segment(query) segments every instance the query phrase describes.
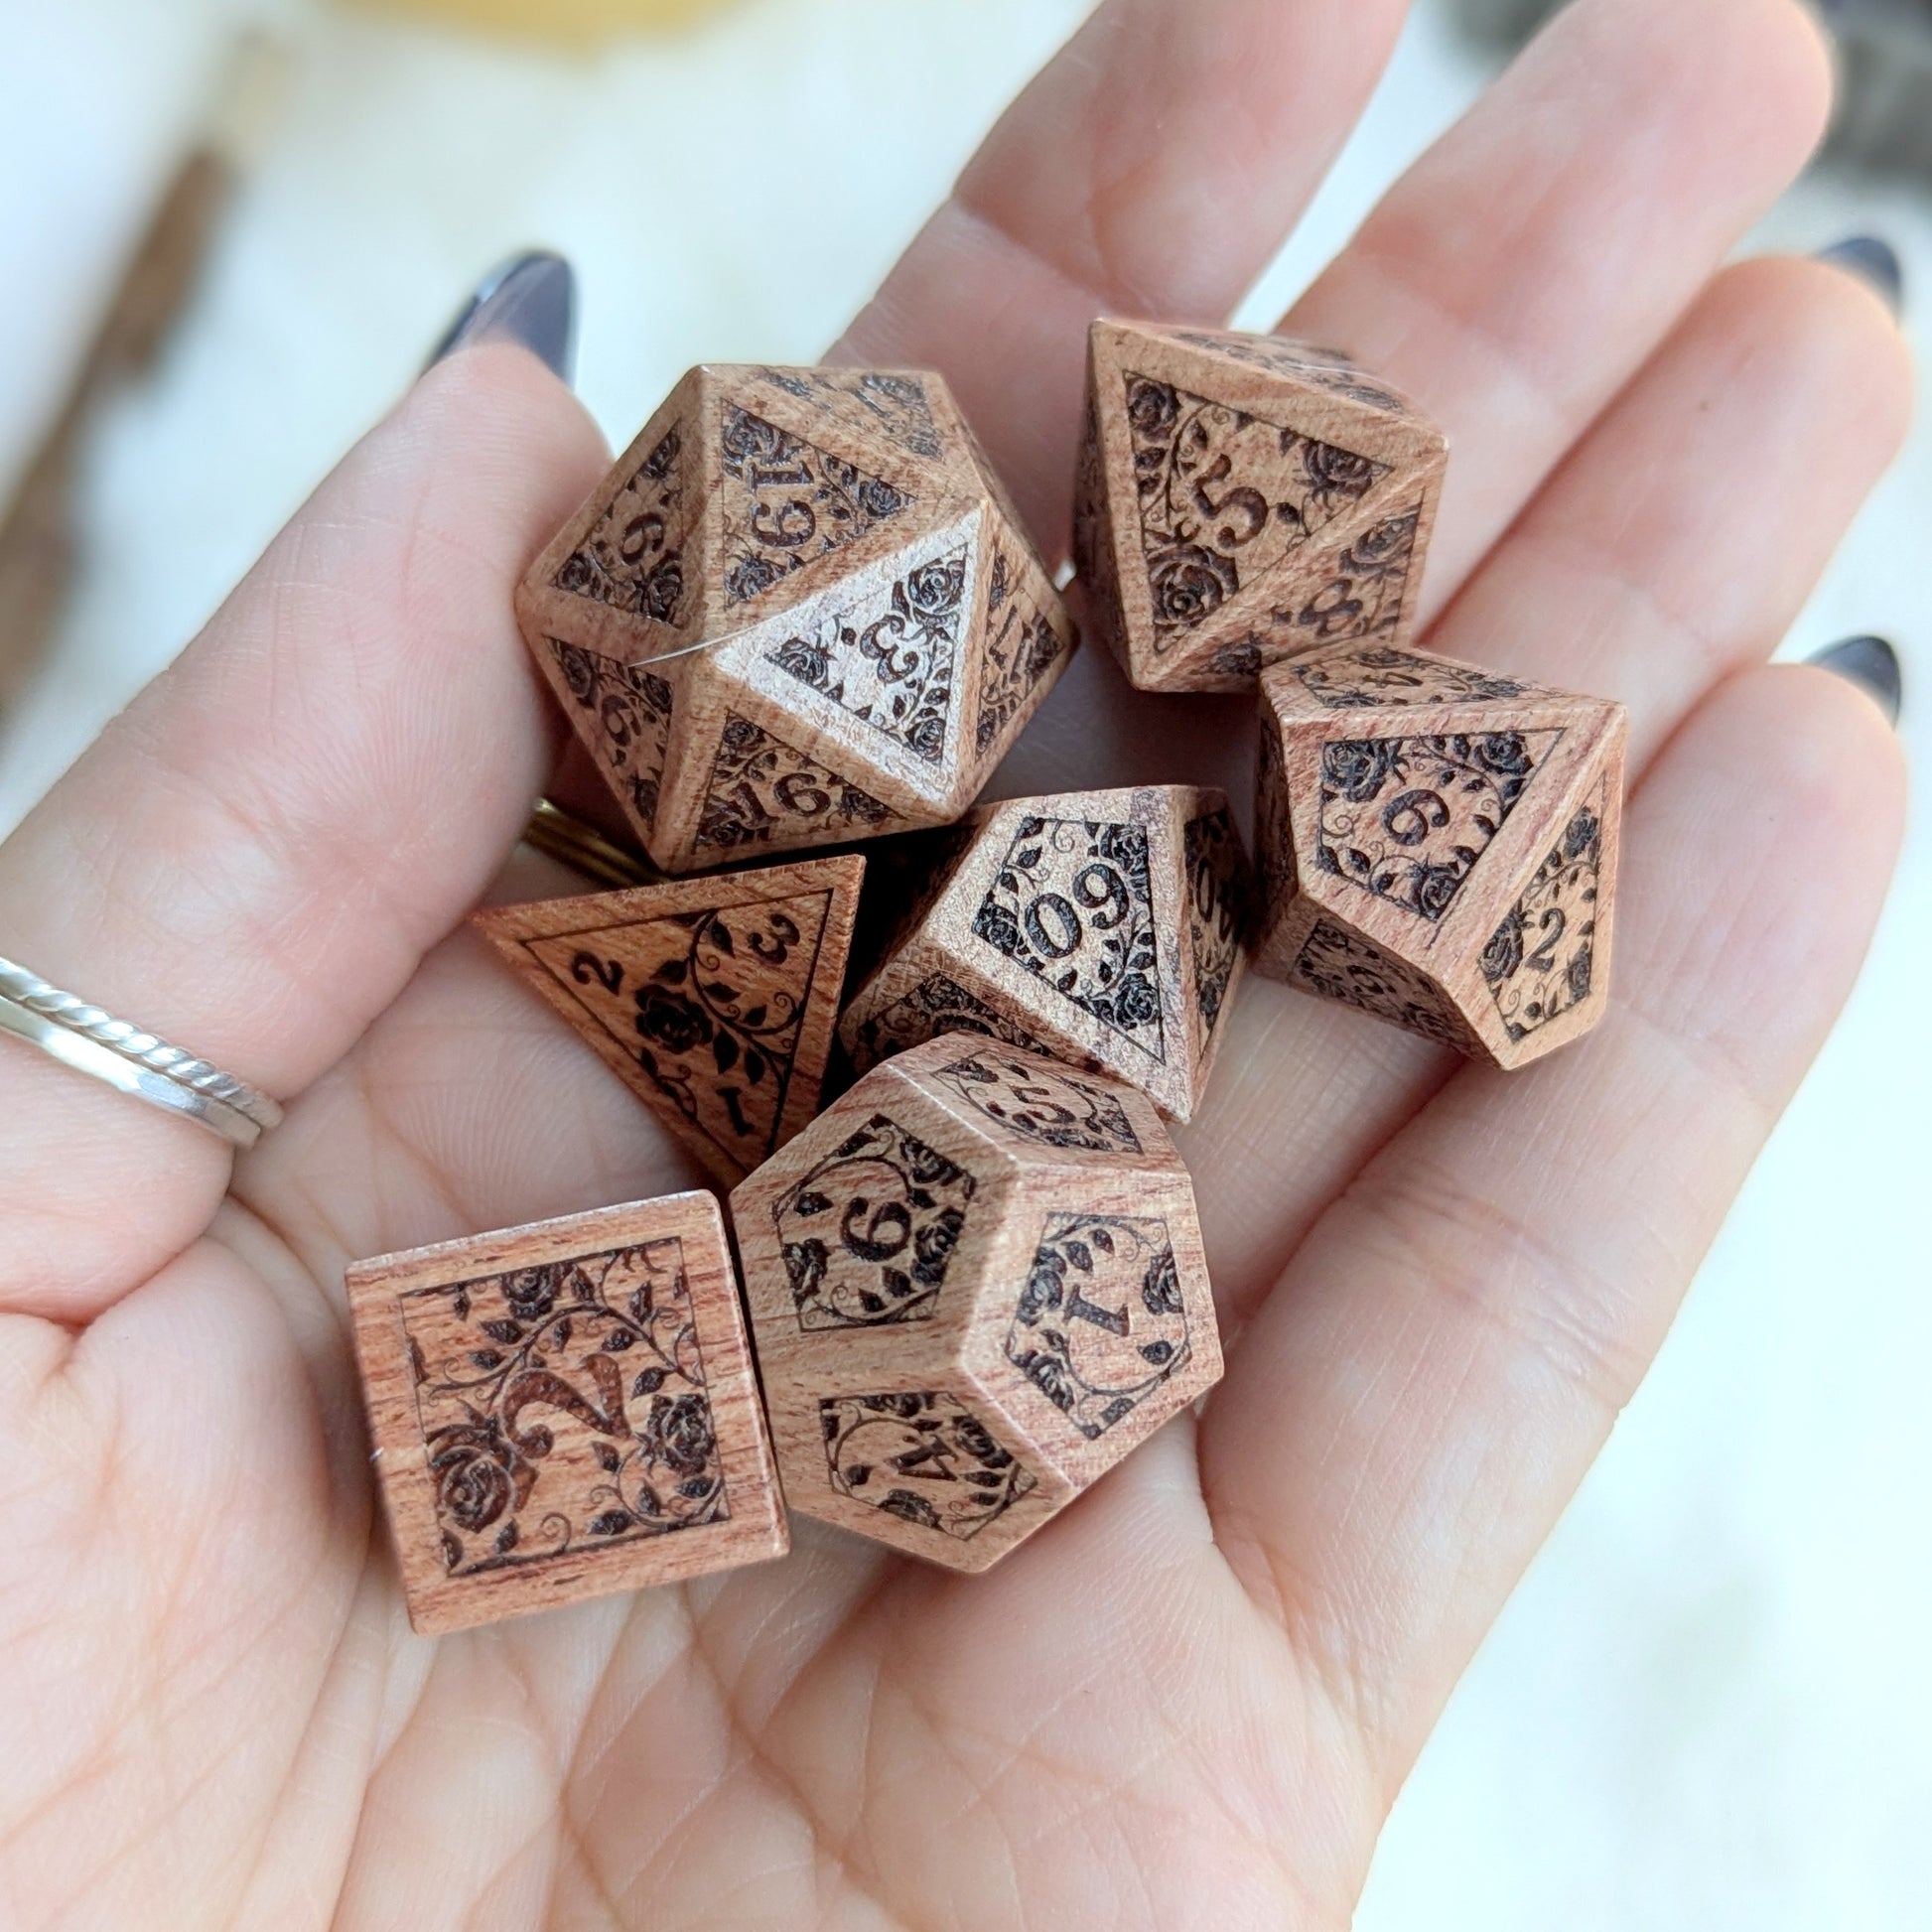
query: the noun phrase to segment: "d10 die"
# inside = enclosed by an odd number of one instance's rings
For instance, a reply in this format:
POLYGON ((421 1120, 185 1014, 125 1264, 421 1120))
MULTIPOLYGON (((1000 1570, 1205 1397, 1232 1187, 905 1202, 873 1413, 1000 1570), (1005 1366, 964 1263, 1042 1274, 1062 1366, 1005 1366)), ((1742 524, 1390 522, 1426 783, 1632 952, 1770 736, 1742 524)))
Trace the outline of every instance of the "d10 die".
POLYGON ((426 1635, 784 1555, 789 1540, 721 1214, 714 1196, 693 1191, 357 1262, 347 1272, 347 1291, 382 1487, 412 1626, 426 1635))
POLYGON ((1587 1031, 1604 1013, 1609 973, 1626 727, 1622 706, 1495 675, 1449 659, 1377 645, 1345 644, 1264 673, 1255 833, 1266 900, 1256 968, 1508 1068, 1532 1060, 1587 1031))
POLYGON ((1397 644, 1409 633, 1447 457, 1446 438, 1410 400, 1332 352, 1285 340, 1101 320, 1090 331, 1087 427, 1076 492, 1075 559, 1088 595, 1088 616, 1140 689, 1212 691, 1251 690, 1260 668, 1330 642, 1360 637, 1397 644))
POLYGON ((905 1046, 953 1030, 982 1034, 1113 1076, 1143 1090, 1173 1118, 1190 1119, 1206 1085, 1225 1015, 1243 973, 1251 894, 1249 865, 1222 792, 1170 786, 1061 794, 1007 802, 981 811, 958 832, 901 932, 850 1003, 841 1022, 840 1036, 860 1071, 905 1046))
POLYGON ((942 380, 931 373, 701 366, 687 375, 604 483, 531 567, 517 594, 518 617, 534 655, 653 860, 668 873, 711 868, 769 853, 953 821, 967 806, 1062 669, 1075 635, 1054 589, 942 380))
POLYGON ((1158 1115, 1140 1093, 995 1041, 947 1035, 880 1066, 733 1194, 731 1204, 781 1474, 789 1507, 959 1570, 984 1570, 1220 1377, 1219 1344, 1191 1185, 1158 1115))

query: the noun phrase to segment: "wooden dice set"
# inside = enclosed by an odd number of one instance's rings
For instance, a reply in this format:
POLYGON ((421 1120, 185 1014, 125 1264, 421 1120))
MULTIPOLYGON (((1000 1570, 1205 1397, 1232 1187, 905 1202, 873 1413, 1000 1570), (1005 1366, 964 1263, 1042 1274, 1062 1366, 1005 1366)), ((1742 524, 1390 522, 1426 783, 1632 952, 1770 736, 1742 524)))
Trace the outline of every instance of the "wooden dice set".
POLYGON ((747 367, 694 369, 530 570, 516 600, 529 647, 649 857, 664 883, 478 913, 481 934, 730 1192, 737 1264, 714 1196, 680 1194, 356 1264, 347 1279, 383 1489, 413 1623, 431 1632, 783 1555, 789 1508, 962 1572, 993 1564, 1218 1378, 1222 1367, 1194 1193, 1163 1120, 1193 1117, 1247 966, 1508 1068, 1587 1032, 1605 1008, 1621 796, 1622 709, 1437 657, 1410 644, 1447 443, 1414 403, 1332 351, 1271 339, 1101 321, 1093 326, 1074 534, 1085 613, 1138 688, 1259 694, 1254 868, 1222 793, 1171 785, 973 803, 1075 647, 1066 609, 941 377, 921 372, 747 367), (876 870, 872 956, 845 991, 867 861, 844 851, 745 869, 745 861, 920 830, 876 870), (858 1080, 821 1107, 836 1042, 858 1080))

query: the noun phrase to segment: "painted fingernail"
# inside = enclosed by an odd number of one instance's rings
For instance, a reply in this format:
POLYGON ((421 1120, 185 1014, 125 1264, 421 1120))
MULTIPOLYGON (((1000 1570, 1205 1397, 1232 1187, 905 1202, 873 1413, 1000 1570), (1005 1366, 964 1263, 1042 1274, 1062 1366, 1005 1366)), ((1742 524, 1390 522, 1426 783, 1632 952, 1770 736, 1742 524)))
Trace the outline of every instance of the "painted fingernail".
POLYGON ((512 342, 530 350, 567 383, 574 372, 576 301, 574 274, 568 262, 552 252, 532 251, 513 257, 489 273, 467 302, 428 360, 431 365, 460 350, 485 343, 512 342))
POLYGON ((1898 655, 1889 641, 1874 635, 1862 635, 1839 641, 1811 654, 1807 661, 1838 674, 1863 688, 1878 704, 1890 723, 1897 724, 1902 702, 1902 676, 1898 655))
POLYGON ((1835 266, 1863 280, 1879 294, 1895 317, 1902 316, 1904 304, 1904 281, 1902 265, 1896 252, 1887 242, 1875 236, 1860 235, 1846 238, 1816 252, 1815 259, 1835 266))

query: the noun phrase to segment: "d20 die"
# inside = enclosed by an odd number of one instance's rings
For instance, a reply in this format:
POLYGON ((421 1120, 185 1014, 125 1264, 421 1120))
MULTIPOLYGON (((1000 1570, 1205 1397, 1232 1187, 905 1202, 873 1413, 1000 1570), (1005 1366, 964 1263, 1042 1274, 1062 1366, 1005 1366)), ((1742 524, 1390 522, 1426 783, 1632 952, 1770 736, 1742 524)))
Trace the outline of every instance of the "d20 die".
POLYGON ((1446 438, 1412 401, 1331 351, 1280 339, 1101 320, 1091 330, 1086 432, 1076 490, 1075 559, 1088 599, 1088 616, 1140 689, 1208 691, 1251 690, 1260 668, 1325 644, 1355 637, 1399 644, 1410 632, 1447 456, 1446 438))
POLYGON ((348 1296, 380 1478, 412 1625, 429 1635, 784 1555, 789 1543, 722 1217, 715 1197, 693 1191, 357 1262, 346 1271, 348 1296))
POLYGON ((855 854, 560 899, 488 908, 472 921, 511 968, 560 1015, 677 1138, 728 1185, 752 1171, 812 1118, 833 1037, 865 861, 855 854))
POLYGON ((516 596, 519 620, 534 655, 655 864, 673 873, 954 820, 965 809, 1062 669, 1076 637, 1050 580, 941 378, 930 373, 743 366, 692 369, 599 488, 530 568, 516 596))
POLYGON ((994 1040, 948 1035, 906 1051, 873 1072, 732 1195, 731 1205, 781 1473, 790 1507, 958 1570, 984 1570, 1219 1378, 1222 1360, 1191 1184, 1157 1112, 1139 1092, 994 1040))
POLYGON ((1587 1031, 1604 1013, 1609 977, 1625 738, 1624 708, 1428 654, 1352 642, 1273 668, 1263 675, 1255 833, 1266 900, 1256 968, 1508 1068, 1532 1060, 1587 1031))
POLYGON ((1115 1077, 1142 1089, 1174 1119, 1190 1119, 1206 1085, 1226 1014, 1244 969, 1251 900, 1251 870, 1223 794, 1213 790, 1168 786, 1064 794, 1010 801, 982 810, 958 834, 902 930, 847 1007, 839 1033, 858 1069, 940 1033, 978 1033, 1115 1077))

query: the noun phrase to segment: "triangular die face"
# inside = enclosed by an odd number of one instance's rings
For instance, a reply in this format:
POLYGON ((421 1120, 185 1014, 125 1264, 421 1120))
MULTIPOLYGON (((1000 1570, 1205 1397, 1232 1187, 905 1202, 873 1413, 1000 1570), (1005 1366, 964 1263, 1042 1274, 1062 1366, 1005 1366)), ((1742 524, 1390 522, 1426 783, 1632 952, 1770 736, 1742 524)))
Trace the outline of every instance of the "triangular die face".
POLYGON ((1149 586, 1157 654, 1181 646, 1197 626, 1253 598, 1327 524, 1354 511, 1389 473, 1389 466, 1173 383, 1127 369, 1123 375, 1142 553, 1149 586))
POLYGON ((726 398, 720 416, 720 563, 723 601, 728 609, 750 602, 910 508, 918 498, 910 488, 875 475, 726 398))
POLYGON ((1313 868, 1434 924, 1442 918, 1564 733, 1559 729, 1330 739, 1321 745, 1319 809, 1313 868))
POLYGON ((646 839, 654 830, 674 702, 673 685, 646 666, 623 663, 564 640, 548 636, 543 642, 568 700, 569 718, 629 818, 646 839))
MULTIPOLYGON (((1323 643, 1357 639, 1370 641, 1392 639, 1400 634, 1426 507, 1426 499, 1419 498, 1362 530, 1321 563, 1322 576, 1271 610, 1270 655, 1323 643)), ((1216 669, 1259 669, 1265 653, 1258 642, 1232 645, 1216 655, 1216 669)))
POLYGON ((629 1083, 673 1128, 700 1136, 742 1173, 760 1165, 778 1146, 813 979, 832 914, 831 889, 750 903, 729 902, 729 881, 721 881, 719 905, 519 941, 521 956, 566 995, 573 1024, 614 1043, 635 1072, 629 1083))
POLYGON ((787 614, 798 621, 780 626, 760 649, 763 660, 877 732, 881 738, 939 773, 955 739, 954 718, 973 602, 973 548, 963 538, 947 550, 901 569, 886 584, 865 580, 871 594, 855 604, 836 590, 787 614))
POLYGON ((900 816, 868 792, 753 721, 728 711, 707 786, 694 843, 700 854, 724 857, 759 845, 775 850, 877 835, 900 816))
POLYGON ((1596 965, 1597 916, 1602 876, 1607 786, 1600 780, 1567 821, 1521 897, 1498 927, 1479 959, 1483 980, 1510 1042, 1517 1043, 1602 993, 1596 965))
POLYGON ((688 471, 688 431, 680 419, 657 439, 593 527, 557 569, 552 582, 557 590, 603 604, 650 623, 676 627, 686 622, 695 594, 695 573, 685 553, 692 523, 697 517, 696 491, 688 471))
POLYGON ((1044 682, 1066 656, 1070 641, 1055 624, 1056 614, 1043 609, 1034 570, 1027 567, 1021 547, 1010 532, 996 525, 991 540, 993 562, 987 600, 986 637, 982 653, 973 752, 975 759, 990 759, 1011 740, 1044 682))
POLYGON ((1080 1009, 1154 1062, 1166 1064, 1168 1050, 1162 1012, 1162 971, 1153 905, 1149 827, 1139 823, 1067 819, 1030 814, 1022 817, 973 916, 973 931, 981 942, 1036 979, 1049 1009, 1055 998, 1080 1009))
POLYGON ((1450 1001, 1431 979, 1349 930, 1325 918, 1317 919, 1298 953, 1288 975, 1289 983, 1464 1052, 1474 1050, 1474 1035, 1450 1001))
POLYGON ((1407 397, 1365 373, 1338 351, 1277 336, 1261 336, 1199 331, 1172 330, 1164 332, 1167 340, 1305 382, 1330 393, 1393 415, 1409 416, 1415 407, 1407 397))
POLYGON ((1429 653, 1364 642, 1317 652, 1291 662, 1271 682, 1268 696, 1282 715, 1312 716, 1331 711, 1381 710, 1462 703, 1510 704, 1562 696, 1550 688, 1429 653))
POLYGON ((946 449, 925 376, 915 372, 816 366, 783 368, 762 367, 756 372, 759 380, 825 412, 849 427, 878 436, 908 454, 930 464, 944 461, 946 449))

